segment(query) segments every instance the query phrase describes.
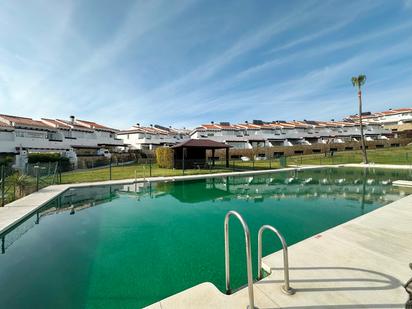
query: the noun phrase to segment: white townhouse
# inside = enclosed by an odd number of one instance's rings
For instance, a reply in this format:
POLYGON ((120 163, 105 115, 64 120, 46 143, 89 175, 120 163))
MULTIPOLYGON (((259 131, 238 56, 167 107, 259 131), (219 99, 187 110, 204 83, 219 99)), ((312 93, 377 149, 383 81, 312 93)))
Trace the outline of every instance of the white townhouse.
POLYGON ((14 154, 15 152, 15 131, 14 127, 0 121, 0 153, 10 154, 14 154))
POLYGON ((228 144, 238 149, 249 149, 257 147, 286 146, 296 144, 305 144, 304 135, 303 133, 304 127, 287 123, 282 123, 278 122, 274 123, 264 123, 261 121, 255 121, 252 123, 237 124, 233 125, 227 122, 221 122, 218 124, 213 123, 209 124, 204 124, 190 132, 190 137, 194 139, 200 139, 204 138, 228 144))
POLYGON ((36 152, 53 151, 60 152, 71 151, 74 149, 83 147, 98 148, 113 146, 123 146, 122 140, 116 138, 116 134, 117 130, 106 127, 93 122, 77 120, 72 116, 70 120, 47 119, 35 120, 31 118, 7 115, 0 115, 0 153, 18 154, 23 150, 30 152, 36 152))
MULTIPOLYGON (((401 108, 397 109, 391 109, 386 111, 373 113, 367 112, 362 114, 362 118, 363 122, 368 124, 372 123, 384 125, 400 125, 412 122, 412 108, 401 108)), ((359 121, 359 115, 351 115, 346 118, 347 120, 355 122, 359 121)))
MULTIPOLYGON (((255 120, 251 123, 246 122, 243 124, 232 124, 225 122, 206 124, 199 126, 190 133, 190 137, 194 139, 209 139, 228 144, 238 149, 250 149, 256 147, 286 146, 301 145, 309 145, 317 143, 342 143, 350 141, 359 141, 360 135, 360 129, 358 124, 349 122, 299 121, 293 121, 289 122, 283 121, 264 122, 260 120, 255 120)), ((392 134, 390 130, 384 128, 378 124, 368 124, 364 130, 368 140, 386 139, 386 135, 392 134)))
POLYGON ((129 129, 117 132, 118 138, 122 139, 123 143, 127 145, 132 149, 149 150, 153 150, 158 147, 165 146, 169 146, 174 145, 187 139, 189 139, 189 131, 185 129, 172 129, 171 127, 167 128, 159 125, 151 125, 148 127, 140 126, 140 124, 136 124, 129 129))

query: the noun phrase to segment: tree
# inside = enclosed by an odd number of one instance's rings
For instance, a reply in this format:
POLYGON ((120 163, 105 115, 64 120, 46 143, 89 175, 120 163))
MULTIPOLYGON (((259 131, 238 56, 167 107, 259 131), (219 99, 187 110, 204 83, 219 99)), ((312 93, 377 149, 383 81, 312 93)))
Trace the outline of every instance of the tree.
POLYGON ((352 77, 352 83, 355 88, 356 86, 358 90, 359 108, 359 119, 361 138, 361 145, 362 149, 363 161, 364 164, 368 164, 365 139, 364 135, 362 119, 362 95, 361 86, 365 84, 366 80, 366 75, 365 75, 360 74, 362 75, 360 75, 356 77, 352 77))
POLYGON ((22 197, 25 196, 26 192, 25 192, 27 187, 32 183, 29 178, 29 177, 19 172, 17 172, 12 175, 8 179, 10 183, 14 188, 14 199, 17 199, 22 197))

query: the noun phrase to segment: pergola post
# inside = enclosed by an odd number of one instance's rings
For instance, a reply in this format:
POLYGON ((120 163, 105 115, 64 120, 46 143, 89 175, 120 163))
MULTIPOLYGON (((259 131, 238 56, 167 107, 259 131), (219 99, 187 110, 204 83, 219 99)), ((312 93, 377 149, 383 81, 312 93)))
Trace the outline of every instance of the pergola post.
POLYGON ((213 147, 212 152, 212 165, 214 168, 215 164, 215 150, 213 147))
POLYGON ((184 175, 185 165, 185 147, 182 147, 182 171, 184 175))
POLYGON ((226 151, 226 166, 228 169, 229 165, 229 149, 227 146, 226 151))

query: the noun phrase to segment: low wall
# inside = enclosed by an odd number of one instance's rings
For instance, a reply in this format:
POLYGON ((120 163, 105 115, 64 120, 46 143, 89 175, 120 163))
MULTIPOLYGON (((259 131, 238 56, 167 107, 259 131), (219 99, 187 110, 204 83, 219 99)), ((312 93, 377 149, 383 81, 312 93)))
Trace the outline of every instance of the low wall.
MULTIPOLYGON (((361 148, 360 142, 353 142, 322 144, 303 145, 285 146, 279 146, 249 149, 230 149, 230 158, 237 158, 241 156, 246 156, 250 158, 257 156, 265 156, 268 158, 284 156, 304 155, 320 153, 328 153, 332 151, 343 151, 360 150, 361 148)), ((375 149, 395 147, 405 146, 412 142, 412 138, 391 138, 387 140, 366 141, 366 145, 367 149, 375 149)), ((219 157, 219 159, 225 159, 225 151, 217 150, 214 157, 219 157)), ((211 154, 207 153, 209 157, 211 154)))

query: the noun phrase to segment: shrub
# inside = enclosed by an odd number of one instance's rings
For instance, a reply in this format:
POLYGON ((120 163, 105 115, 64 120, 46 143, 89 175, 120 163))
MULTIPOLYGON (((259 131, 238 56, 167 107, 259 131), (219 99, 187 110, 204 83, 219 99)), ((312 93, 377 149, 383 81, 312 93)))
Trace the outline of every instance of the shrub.
POLYGON ((28 163, 39 163, 52 162, 56 162, 60 160, 61 156, 59 153, 29 153, 28 158, 28 163))
POLYGON ((69 158, 65 157, 61 157, 59 161, 59 166, 60 172, 65 172, 73 170, 73 166, 69 158))
POLYGON ((0 156, 0 165, 11 166, 13 164, 14 160, 15 159, 11 156, 0 156))
POLYGON ((41 163, 58 162, 59 164, 59 168, 61 172, 64 172, 72 170, 73 168, 72 164, 70 163, 70 159, 66 157, 62 157, 60 153, 29 153, 28 158, 28 163, 41 163))
POLYGON ((156 159, 157 163, 160 168, 173 168, 173 151, 171 148, 167 147, 160 147, 156 149, 156 159))

